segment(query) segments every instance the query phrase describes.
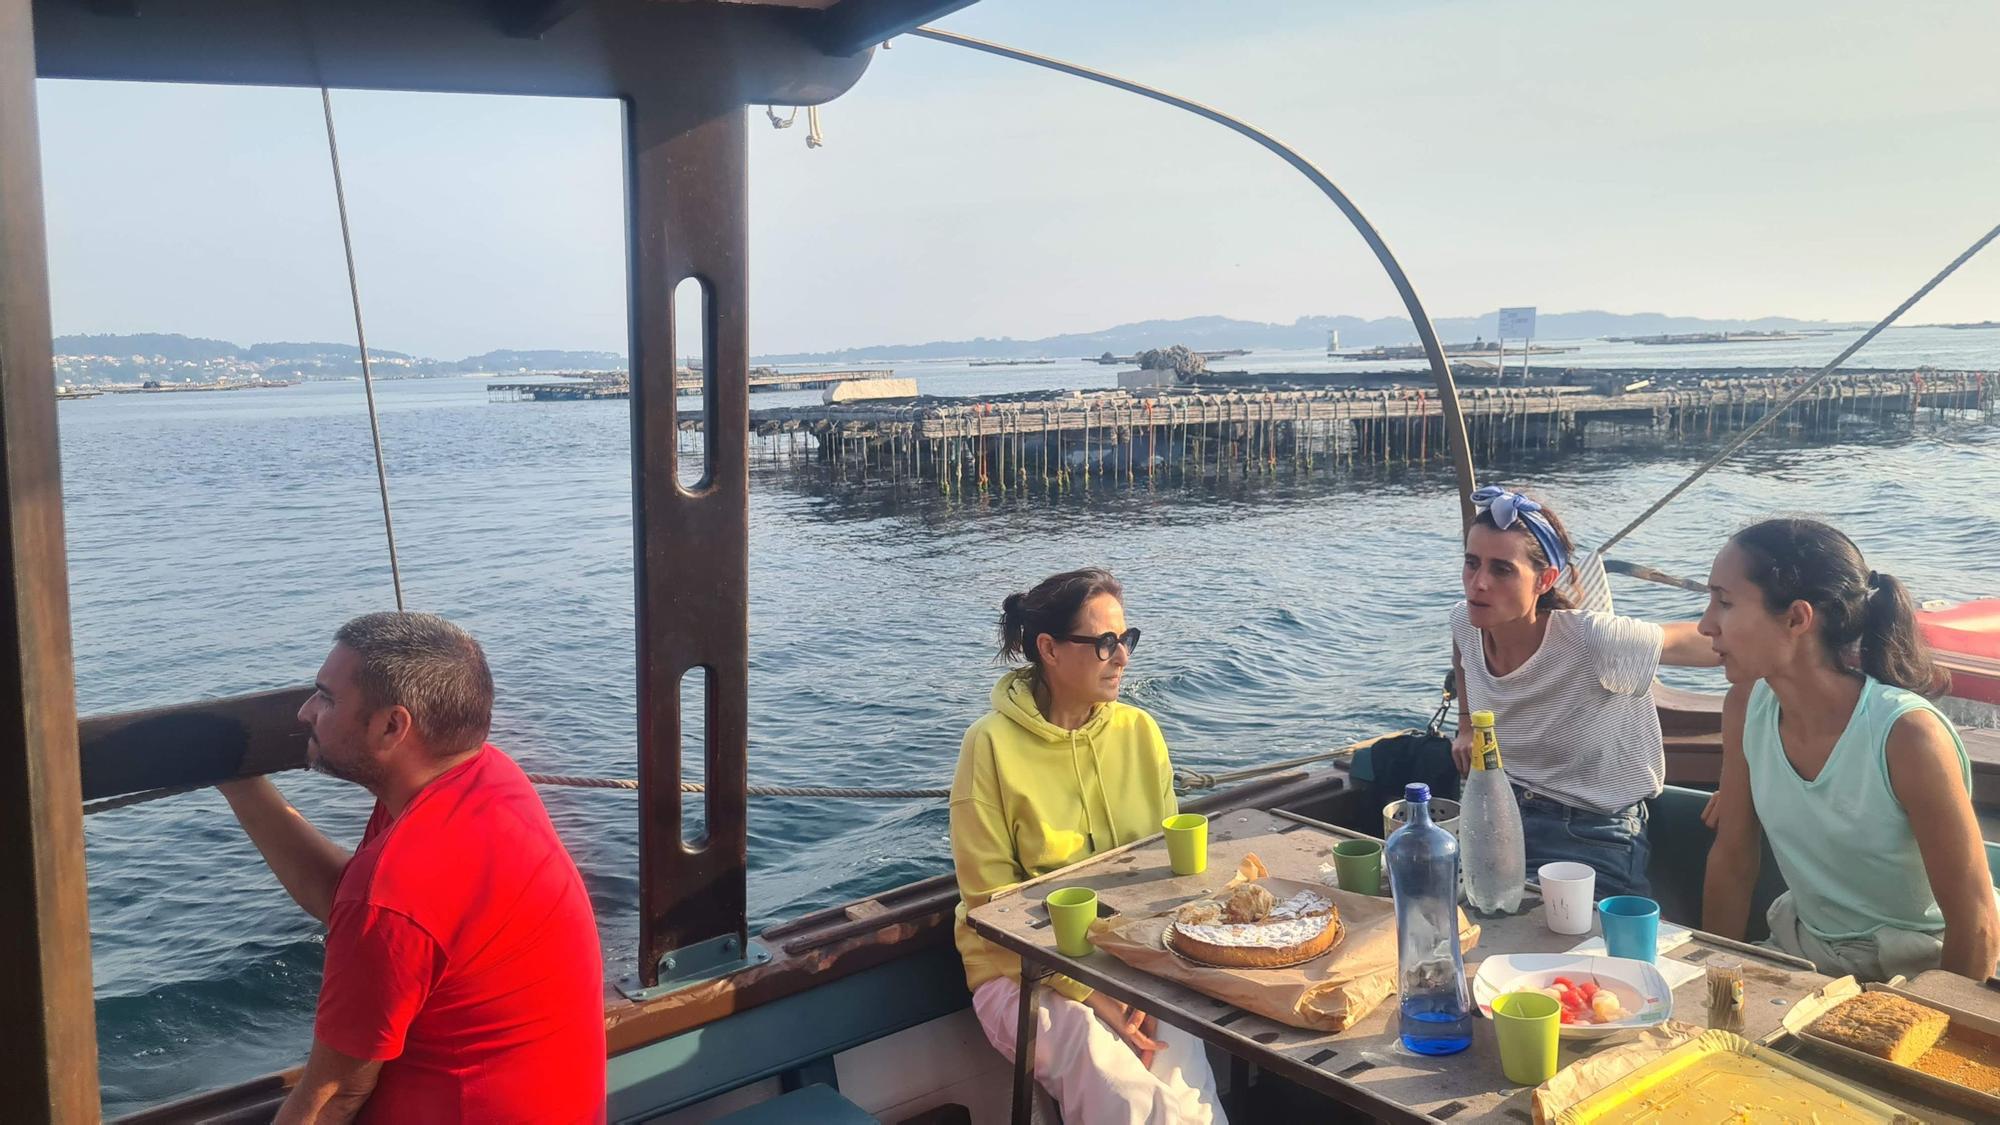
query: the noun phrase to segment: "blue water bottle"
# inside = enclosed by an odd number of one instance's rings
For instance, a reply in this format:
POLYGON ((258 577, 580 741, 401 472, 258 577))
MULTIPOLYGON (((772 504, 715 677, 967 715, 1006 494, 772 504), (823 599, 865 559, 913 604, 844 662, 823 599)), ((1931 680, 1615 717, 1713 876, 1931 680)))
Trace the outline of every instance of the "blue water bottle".
POLYGON ((1384 851, 1396 909, 1399 954, 1400 1038, 1406 1048, 1426 1055, 1446 1055, 1464 1051, 1471 1043, 1471 1007, 1461 954, 1458 929, 1459 847, 1452 834, 1431 822, 1429 786, 1416 782, 1405 787, 1406 823, 1389 837, 1384 851))

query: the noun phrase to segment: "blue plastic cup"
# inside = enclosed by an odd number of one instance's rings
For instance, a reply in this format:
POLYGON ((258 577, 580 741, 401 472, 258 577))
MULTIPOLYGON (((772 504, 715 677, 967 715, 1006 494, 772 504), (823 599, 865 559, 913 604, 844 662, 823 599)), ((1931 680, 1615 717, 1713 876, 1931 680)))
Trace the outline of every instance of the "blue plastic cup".
POLYGON ((1600 920, 1609 956, 1656 963, 1660 913, 1658 903, 1649 898, 1629 895, 1604 898, 1599 905, 1600 920))

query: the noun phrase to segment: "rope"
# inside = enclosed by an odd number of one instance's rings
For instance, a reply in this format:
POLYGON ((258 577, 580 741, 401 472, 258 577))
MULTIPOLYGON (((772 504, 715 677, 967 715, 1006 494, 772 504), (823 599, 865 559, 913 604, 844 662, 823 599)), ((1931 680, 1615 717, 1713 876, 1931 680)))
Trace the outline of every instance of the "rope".
POLYGON ((404 605, 382 445, 368 350, 350 228, 329 87, 321 85, 324 118, 354 318, 382 509, 396 608, 400 613, 404 605))
POLYGON ((2000 237, 2000 226, 1996 226, 1973 244, 1883 319, 1782 400, 1762 418, 1670 490, 1643 513, 1607 540, 1597 551, 1600 556, 1638 528, 1710 471, 1731 457, 1782 416, 1785 411, 1831 375, 1835 370, 1997 237, 2000 237))
MULTIPOLYGON (((949 797, 950 789, 930 789, 924 788, 892 789, 798 786, 766 786, 750 785, 745 790, 749 796, 772 797, 819 797, 873 799, 916 799, 949 797)), ((528 779, 536 784, 565 787, 603 789, 636 790, 640 787, 636 779, 606 778, 566 775, 527 774, 528 779)), ((701 794, 707 791, 706 784, 695 782, 681 782, 679 789, 684 794, 701 794)))
POLYGON ((1177 794, 1184 794, 1191 791, 1217 788, 1238 781, 1293 769, 1321 761, 1350 756, 1360 749, 1379 740, 1372 737, 1332 750, 1247 768, 1211 773, 1182 768, 1175 768, 1173 782, 1177 794))

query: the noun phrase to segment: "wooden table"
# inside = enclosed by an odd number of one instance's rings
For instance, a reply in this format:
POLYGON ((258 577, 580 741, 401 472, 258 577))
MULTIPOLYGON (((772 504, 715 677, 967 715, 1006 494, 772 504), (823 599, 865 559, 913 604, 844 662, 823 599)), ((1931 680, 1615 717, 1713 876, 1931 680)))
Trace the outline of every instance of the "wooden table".
MULTIPOLYGON (((1010 890, 969 913, 975 931, 1024 958, 1014 1081, 1014 1122, 1027 1125, 1033 1116, 1034 981, 1057 971, 1133 1005, 1231 1054, 1340 1102, 1393 1121, 1532 1121, 1531 1090, 1505 1081, 1489 1021, 1476 1020, 1472 1047, 1453 1056, 1422 1056, 1401 1047, 1396 1034, 1397 1005, 1392 997, 1350 1030, 1336 1035, 1282 1025, 1125 964, 1105 952, 1072 959, 1057 952, 1042 897, 1060 885, 1096 889, 1102 904, 1123 913, 1154 914, 1228 883, 1245 853, 1256 852, 1277 876, 1313 880, 1336 840, 1359 835, 1280 812, 1237 810, 1211 816, 1208 867, 1200 876, 1173 876, 1161 837, 1151 837, 1010 890)), ((1829 982, 1804 962, 1700 933, 1666 957, 1698 963, 1721 954, 1742 961, 1746 991, 1746 1037, 1759 1041, 1778 1032, 1789 1005, 1829 982)), ((1532 891, 1519 915, 1479 920, 1482 937, 1467 957, 1468 980, 1484 957, 1497 953, 1560 953, 1585 939, 1549 932, 1532 891)), ((1682 1021, 1706 1022, 1706 983, 1699 976, 1675 991, 1675 1012, 1682 1021)), ((1626 1038, 1562 1041, 1559 1066, 1626 1038)))

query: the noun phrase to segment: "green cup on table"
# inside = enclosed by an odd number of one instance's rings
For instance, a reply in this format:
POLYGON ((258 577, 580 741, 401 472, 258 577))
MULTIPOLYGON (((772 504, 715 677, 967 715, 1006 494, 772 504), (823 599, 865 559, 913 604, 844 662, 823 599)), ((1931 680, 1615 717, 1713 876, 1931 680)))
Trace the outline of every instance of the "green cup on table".
POLYGON ((1557 1069, 1561 1004, 1552 997, 1542 992, 1511 992, 1496 997, 1491 1007, 1503 1072, 1508 1081, 1525 1086, 1537 1086, 1553 1077, 1557 1069))
POLYGON ((1341 841, 1334 849, 1334 861, 1340 889, 1367 895, 1379 895, 1381 891, 1383 845, 1380 841, 1365 839, 1349 839, 1341 841))
POLYGON ((1081 957, 1092 953, 1095 948, 1088 935, 1090 924, 1096 919, 1098 911, 1098 897, 1095 891, 1082 887, 1070 887, 1052 891, 1044 899, 1055 935, 1058 952, 1066 956, 1081 957))
POLYGON ((1208 823, 1207 817, 1197 814, 1179 814, 1165 818, 1162 823, 1172 873, 1181 876, 1199 874, 1206 870, 1208 823))

